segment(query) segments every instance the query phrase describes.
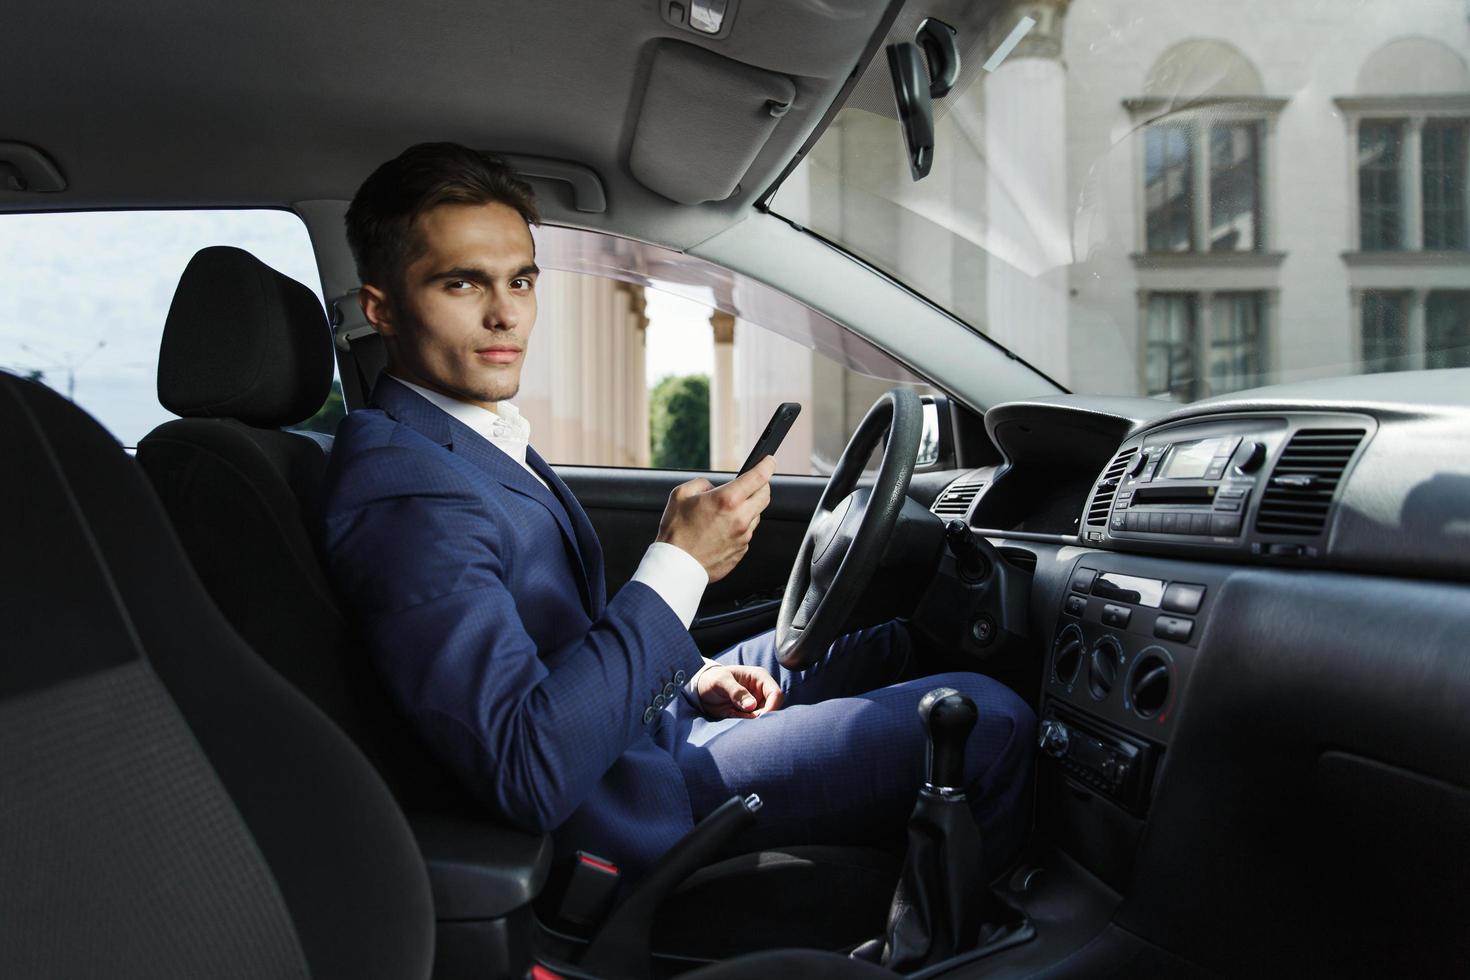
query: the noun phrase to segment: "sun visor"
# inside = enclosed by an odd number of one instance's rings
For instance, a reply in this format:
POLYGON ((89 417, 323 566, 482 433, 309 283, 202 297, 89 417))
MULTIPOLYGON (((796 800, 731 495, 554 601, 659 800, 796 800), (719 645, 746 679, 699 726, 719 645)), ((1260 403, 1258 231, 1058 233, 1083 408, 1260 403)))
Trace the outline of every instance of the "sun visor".
POLYGON ((719 56, 697 46, 666 40, 656 48, 628 162, 632 173, 643 185, 683 205, 724 199, 733 193, 795 97, 795 85, 789 78, 719 56))

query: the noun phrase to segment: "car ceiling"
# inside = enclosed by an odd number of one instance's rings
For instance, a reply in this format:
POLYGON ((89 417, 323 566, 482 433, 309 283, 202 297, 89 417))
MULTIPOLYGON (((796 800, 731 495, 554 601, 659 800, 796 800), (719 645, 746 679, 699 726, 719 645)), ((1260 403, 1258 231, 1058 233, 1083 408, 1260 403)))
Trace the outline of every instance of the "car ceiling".
MULTIPOLYGON (((577 212, 565 184, 541 189, 547 219, 687 248, 739 220, 807 139, 899 11, 890 0, 739 0, 728 36, 708 39, 664 22, 660 0, 537 0, 513 3, 258 0, 230 6, 159 0, 117 5, 55 0, 11 11, 0 37, 0 79, 8 98, 1 138, 37 146, 53 159, 70 185, 55 195, 0 190, 0 210, 27 211, 130 207, 291 206, 308 200, 347 200, 372 168, 416 141, 452 140, 492 151, 573 161, 593 168, 605 186, 608 210, 600 215, 577 212), (655 55, 674 40, 790 80, 796 96, 727 199, 683 206, 643 185, 629 167, 635 130, 676 168, 711 166, 698 142, 680 138, 678 114, 663 117, 656 133, 637 127, 655 55)), ((691 118, 713 108, 691 103, 691 118)))

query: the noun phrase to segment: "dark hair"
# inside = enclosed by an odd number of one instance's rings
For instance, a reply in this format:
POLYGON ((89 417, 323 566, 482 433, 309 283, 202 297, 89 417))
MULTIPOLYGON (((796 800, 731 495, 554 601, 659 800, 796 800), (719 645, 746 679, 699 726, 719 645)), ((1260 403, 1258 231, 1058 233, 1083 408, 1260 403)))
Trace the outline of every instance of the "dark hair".
POLYGON ((531 187, 517 178, 507 164, 495 156, 450 142, 416 144, 377 168, 360 187, 346 213, 346 233, 361 283, 392 289, 399 285, 406 266, 421 253, 422 245, 414 226, 418 217, 438 205, 502 203, 515 209, 530 226, 540 221, 531 187))

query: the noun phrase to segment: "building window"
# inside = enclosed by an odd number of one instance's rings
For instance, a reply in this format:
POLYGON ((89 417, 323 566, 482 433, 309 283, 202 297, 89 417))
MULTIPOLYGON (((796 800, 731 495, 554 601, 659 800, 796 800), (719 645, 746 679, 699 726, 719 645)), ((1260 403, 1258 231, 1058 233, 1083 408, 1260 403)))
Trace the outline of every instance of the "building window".
POLYGON ((1470 248, 1470 214, 1467 210, 1467 191, 1470 185, 1470 124, 1465 119, 1431 118, 1427 120, 1364 120, 1358 124, 1359 248, 1365 252, 1414 250, 1461 251, 1470 248))
POLYGON ((1265 332, 1263 328, 1263 296, 1260 292, 1214 293, 1212 306, 1208 372, 1211 394, 1222 394, 1256 386, 1265 373, 1265 332))
POLYGON ((1209 249, 1213 251, 1255 251, 1260 249, 1260 195, 1259 150, 1260 124, 1256 122, 1217 124, 1211 127, 1210 150, 1209 249))
POLYGON ((1372 290, 1363 292, 1361 300, 1362 320, 1362 360, 1364 373, 1373 373, 1406 370, 1412 367, 1408 335, 1410 294, 1403 291, 1387 291, 1372 290))
POLYGON ((1267 373, 1266 293, 1259 291, 1223 292, 1161 292, 1149 294, 1146 315, 1145 379, 1148 395, 1187 402, 1203 397, 1228 393, 1259 385, 1267 373))
POLYGON ((1425 367, 1432 368, 1470 367, 1470 291, 1430 291, 1426 301, 1426 346, 1425 367))
POLYGON ((1198 396, 1195 367, 1197 344, 1197 295, 1190 293, 1158 293, 1149 296, 1148 311, 1146 365, 1147 392, 1150 397, 1165 397, 1191 402, 1198 396))
POLYGON ((1262 214, 1262 122, 1256 119, 1209 124, 1171 123, 1152 126, 1145 133, 1144 183, 1146 247, 1149 252, 1250 252, 1264 249, 1262 214))
POLYGON ((1363 251, 1387 251, 1402 249, 1403 214, 1400 169, 1403 141, 1403 127, 1400 123, 1362 123, 1359 129, 1358 164, 1359 170, 1360 246, 1363 251))
POLYGON ((1192 251, 1192 126, 1179 124, 1154 126, 1147 131, 1145 155, 1145 194, 1147 213, 1147 247, 1150 252, 1192 251))
POLYGON ((1429 250, 1463 250, 1466 246, 1466 162, 1466 144, 1467 126, 1464 121, 1430 121, 1423 127, 1421 139, 1424 249, 1429 250))

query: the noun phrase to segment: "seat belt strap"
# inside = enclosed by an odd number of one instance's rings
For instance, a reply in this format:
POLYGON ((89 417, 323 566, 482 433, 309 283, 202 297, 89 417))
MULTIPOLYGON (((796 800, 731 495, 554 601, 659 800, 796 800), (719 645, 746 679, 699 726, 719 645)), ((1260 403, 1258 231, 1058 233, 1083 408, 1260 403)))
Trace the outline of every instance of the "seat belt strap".
POLYGON ((342 371, 345 398, 350 409, 367 405, 378 376, 386 363, 386 353, 381 338, 363 314, 357 298, 359 290, 354 289, 335 298, 329 303, 333 336, 339 363, 351 369, 342 371))

